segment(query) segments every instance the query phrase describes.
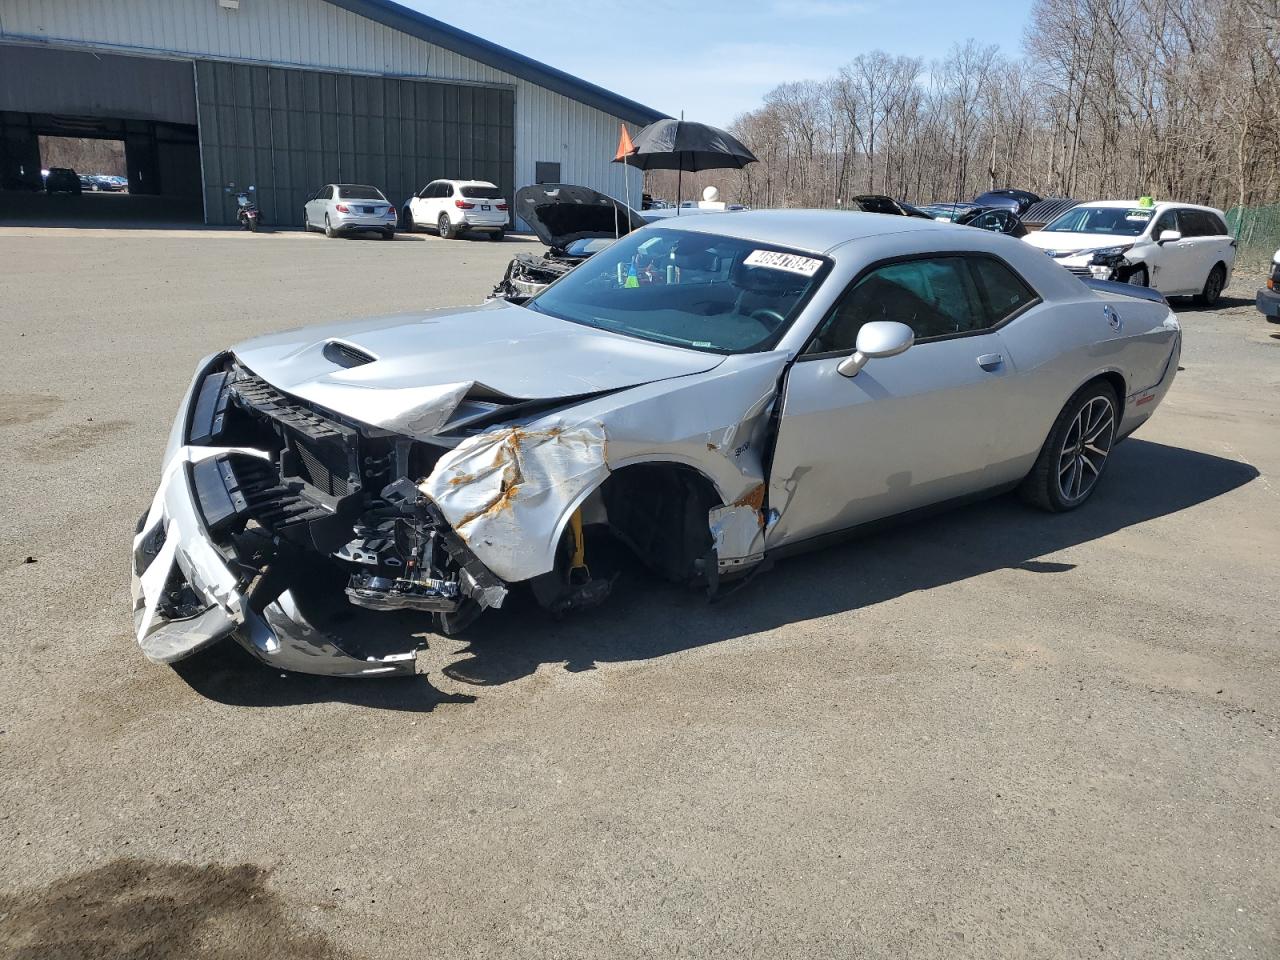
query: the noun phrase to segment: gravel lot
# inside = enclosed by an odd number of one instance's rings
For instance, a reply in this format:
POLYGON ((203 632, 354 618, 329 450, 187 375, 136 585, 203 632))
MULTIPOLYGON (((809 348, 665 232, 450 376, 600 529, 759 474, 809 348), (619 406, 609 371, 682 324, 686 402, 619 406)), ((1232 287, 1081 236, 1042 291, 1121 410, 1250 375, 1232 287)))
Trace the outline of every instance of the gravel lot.
POLYGON ((535 614, 486 617, 468 642, 431 637, 416 680, 341 682, 272 673, 227 644, 172 669, 146 663, 130 635, 127 556, 134 521, 151 497, 173 408, 199 356, 256 333, 322 320, 477 301, 526 242, 445 242, 429 236, 334 242, 297 233, 0 228, 0 656, 0 956, 189 958, 624 957, 1275 957, 1280 955, 1280 576, 1280 332, 1252 309, 1253 280, 1242 279, 1219 311, 1183 307, 1185 369, 1156 418, 1118 450, 1103 488, 1083 512, 1050 518, 1004 498, 783 564, 746 594, 712 607, 697 595, 644 581, 622 583, 609 606, 558 623, 535 614), (456 662, 480 685, 441 674, 456 662))

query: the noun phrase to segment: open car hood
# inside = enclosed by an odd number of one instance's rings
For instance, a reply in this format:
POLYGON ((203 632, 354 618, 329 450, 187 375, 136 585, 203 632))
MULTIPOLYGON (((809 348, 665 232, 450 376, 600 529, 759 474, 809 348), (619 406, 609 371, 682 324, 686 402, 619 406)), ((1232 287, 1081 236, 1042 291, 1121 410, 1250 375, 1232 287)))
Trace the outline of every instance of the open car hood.
POLYGON ((595 190, 582 186, 566 184, 542 184, 519 188, 515 194, 515 213, 530 226, 541 241, 554 250, 563 251, 568 244, 581 239, 611 239, 624 235, 645 225, 646 221, 639 214, 622 203, 595 190))
POLYGON ((426 437, 457 423, 470 406, 511 406, 522 401, 549 401, 587 396, 711 370, 725 360, 722 356, 646 341, 567 322, 511 304, 495 303, 485 306, 407 314, 307 328, 256 338, 232 349, 244 366, 275 388, 357 421, 414 436, 426 437))

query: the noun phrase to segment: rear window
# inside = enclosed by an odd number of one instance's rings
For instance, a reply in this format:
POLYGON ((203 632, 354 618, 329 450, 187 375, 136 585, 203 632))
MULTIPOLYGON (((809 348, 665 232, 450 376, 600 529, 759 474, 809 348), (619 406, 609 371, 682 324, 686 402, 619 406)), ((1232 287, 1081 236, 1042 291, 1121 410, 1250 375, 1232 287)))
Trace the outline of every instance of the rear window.
POLYGON ((497 200, 502 198, 502 194, 498 187, 484 186, 463 186, 459 188, 462 196, 469 199, 484 199, 497 200))
POLYGON ((337 199, 356 200, 375 200, 385 202, 385 196, 375 187, 367 185, 359 185, 343 184, 337 186, 337 199))

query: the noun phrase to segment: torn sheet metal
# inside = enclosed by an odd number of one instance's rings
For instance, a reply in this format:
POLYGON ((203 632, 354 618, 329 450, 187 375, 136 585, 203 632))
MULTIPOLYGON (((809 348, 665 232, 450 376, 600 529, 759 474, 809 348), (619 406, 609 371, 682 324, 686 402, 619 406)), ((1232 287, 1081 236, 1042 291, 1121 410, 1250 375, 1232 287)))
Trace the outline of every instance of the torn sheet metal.
POLYGON ((419 489, 435 503, 452 527, 492 572, 508 582, 521 581, 551 571, 563 521, 574 506, 608 476, 606 431, 602 422, 590 421, 569 424, 555 417, 532 426, 510 426, 472 437, 441 458, 419 489))
POLYGON ((442 429, 474 384, 470 381, 411 387, 388 388, 341 382, 335 377, 298 385, 293 392, 295 396, 324 408, 337 411, 351 410, 358 411, 361 422, 393 432, 420 437, 431 436, 442 429))
POLYGON ((709 527, 717 556, 722 567, 738 565, 747 560, 757 558, 763 554, 763 541, 765 526, 765 518, 762 511, 765 491, 765 485, 761 482, 732 504, 714 508, 709 513, 709 527))

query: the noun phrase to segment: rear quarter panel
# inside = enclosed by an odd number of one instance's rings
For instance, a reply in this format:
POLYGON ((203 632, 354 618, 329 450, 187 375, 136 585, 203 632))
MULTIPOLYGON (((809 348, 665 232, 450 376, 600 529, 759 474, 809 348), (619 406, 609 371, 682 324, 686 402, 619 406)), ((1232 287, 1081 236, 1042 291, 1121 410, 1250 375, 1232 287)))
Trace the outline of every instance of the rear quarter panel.
POLYGON ((1122 405, 1152 390, 1164 376, 1180 333, 1167 304, 1116 296, 1104 297, 1079 284, 1080 294, 1071 298, 1049 301, 1010 322, 1000 331, 1016 370, 1012 399, 1016 413, 1006 420, 1004 454, 1013 466, 1012 475, 1031 467, 1056 418, 1072 395, 1084 384, 1104 374, 1118 375, 1123 381, 1122 405), (1120 324, 1117 330, 1106 308, 1110 307, 1120 324))

